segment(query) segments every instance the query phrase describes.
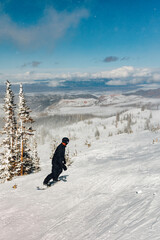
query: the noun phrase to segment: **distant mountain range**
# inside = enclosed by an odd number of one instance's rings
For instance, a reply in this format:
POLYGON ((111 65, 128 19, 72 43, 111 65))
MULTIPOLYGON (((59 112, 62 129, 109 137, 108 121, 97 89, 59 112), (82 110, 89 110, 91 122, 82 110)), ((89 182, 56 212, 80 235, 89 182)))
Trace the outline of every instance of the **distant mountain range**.
MULTIPOLYGON (((139 97, 160 99, 160 88, 156 89, 143 90, 139 90, 134 92, 127 93, 123 92, 122 94, 115 94, 114 95, 115 91, 111 91, 110 93, 104 89, 101 91, 97 91, 100 89, 89 91, 79 91, 67 91, 69 92, 63 91, 60 92, 56 91, 47 91, 46 85, 43 84, 43 88, 44 92, 42 92, 42 85, 40 89, 40 84, 36 85, 38 89, 34 89, 35 85, 33 84, 24 85, 24 94, 27 101, 27 105, 33 110, 37 112, 41 112, 48 108, 48 110, 54 109, 55 107, 58 109, 64 107, 76 107, 99 106, 105 106, 121 104, 130 106, 142 101, 139 97), (133 98, 125 98, 128 96, 133 96, 133 98)), ((0 103, 2 108, 4 101, 5 89, 5 85, 1 86, 0 84, 0 103)), ((18 97, 19 85, 12 85, 12 89, 15 94, 15 103, 18 104, 18 97)), ((52 89, 47 89, 50 90, 52 89)))
POLYGON ((130 93, 123 94, 128 96, 131 95, 135 95, 142 96, 148 98, 160 98, 160 88, 156 89, 144 90, 139 90, 135 92, 131 93, 130 93))
MULTIPOLYGON (((55 92, 53 93, 60 92, 76 92, 81 91, 86 92, 90 92, 95 93, 93 92, 112 91, 112 92, 119 91, 124 92, 133 90, 137 89, 137 86, 131 85, 118 85, 120 86, 112 85, 112 86, 107 84, 107 82, 111 79, 96 79, 98 80, 92 79, 94 80, 90 79, 87 81, 79 81, 73 80, 67 81, 69 80, 64 81, 62 85, 56 86, 52 86, 51 82, 49 80, 43 81, 38 81, 38 80, 31 83, 23 83, 23 88, 25 93, 40 93, 55 92)), ((19 91, 19 84, 12 84, 12 90, 16 95, 19 91)), ((6 88, 5 84, 0 84, 0 94, 4 93, 6 88)))
MULTIPOLYGON (((94 94, 99 93, 102 95, 108 92, 117 93, 115 92, 120 93, 120 92, 125 95, 137 95, 146 97, 151 98, 160 98, 160 88, 156 89, 142 90, 140 85, 133 84, 123 85, 108 85, 108 82, 112 79, 107 79, 101 78, 103 79, 89 79, 85 81, 77 80, 75 79, 71 80, 67 80, 67 79, 61 84, 56 86, 52 85, 52 81, 45 79, 47 80, 38 80, 30 82, 27 82, 23 83, 23 89, 25 94, 34 94, 38 95, 51 93, 55 95, 59 95, 60 93, 65 94, 70 94, 74 93, 76 95, 80 92, 85 94, 90 93, 94 95, 94 94), (132 90, 132 93, 128 93, 131 92, 132 90)), ((19 92, 19 85, 17 82, 16 84, 11 82, 12 86, 12 90, 14 94, 18 94, 19 92)), ((0 83, 0 97, 2 97, 5 93, 6 89, 5 82, 4 84, 0 83)))

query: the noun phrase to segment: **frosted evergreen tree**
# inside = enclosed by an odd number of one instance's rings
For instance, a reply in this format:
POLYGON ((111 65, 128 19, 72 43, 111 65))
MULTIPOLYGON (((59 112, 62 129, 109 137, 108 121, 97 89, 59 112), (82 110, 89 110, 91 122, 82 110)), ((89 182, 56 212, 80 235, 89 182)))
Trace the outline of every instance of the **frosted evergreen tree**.
POLYGON ((11 89, 11 85, 9 81, 7 79, 6 84, 6 94, 4 100, 5 104, 4 105, 5 116, 4 119, 5 123, 2 134, 6 135, 5 136, 2 143, 3 147, 4 150, 3 155, 1 162, 1 178, 7 180, 11 180, 14 175, 16 174, 18 165, 17 158, 16 146, 17 130, 16 125, 15 110, 14 97, 13 93, 11 89))
POLYGON ((34 169, 33 162, 33 158, 31 155, 31 149, 29 145, 30 141, 30 137, 34 135, 33 132, 33 130, 31 124, 34 122, 30 115, 31 110, 29 108, 26 104, 25 98, 24 97, 23 88, 22 84, 20 84, 19 101, 18 120, 18 132, 19 140, 18 144, 19 146, 19 150, 21 162, 20 175, 32 173, 34 169))
POLYGON ((37 145, 36 138, 34 138, 33 141, 33 171, 36 172, 40 171, 40 158, 38 156, 37 145))
POLYGON ((32 128, 32 123, 34 122, 30 115, 31 111, 27 105, 24 97, 22 83, 20 86, 19 99, 18 120, 18 124, 15 117, 15 109, 16 105, 14 103, 14 97, 13 93, 11 89, 11 85, 8 80, 6 83, 6 93, 4 101, 6 103, 4 104, 5 118, 4 117, 5 124, 3 130, 1 133, 5 135, 5 137, 2 142, 1 146, 3 150, 0 156, 0 182, 3 182, 7 180, 11 180, 15 176, 32 173, 32 172, 36 172, 40 170, 39 161, 37 150, 37 145, 36 140, 32 141, 32 138, 34 130, 32 128))
POLYGON ((1 183, 7 181, 5 180, 10 180, 11 176, 10 178, 9 165, 8 159, 5 159, 5 157, 2 153, 2 156, 0 160, 0 181, 1 183))

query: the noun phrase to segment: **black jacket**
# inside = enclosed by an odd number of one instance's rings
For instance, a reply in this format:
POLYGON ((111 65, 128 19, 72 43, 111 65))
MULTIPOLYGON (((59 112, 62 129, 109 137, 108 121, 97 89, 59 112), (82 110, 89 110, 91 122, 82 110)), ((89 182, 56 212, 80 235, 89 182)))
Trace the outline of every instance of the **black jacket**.
POLYGON ((53 167, 57 167, 63 169, 64 169, 64 164, 66 164, 65 155, 65 147, 67 146, 65 146, 61 143, 57 148, 55 151, 55 152, 52 159, 52 163, 53 167))

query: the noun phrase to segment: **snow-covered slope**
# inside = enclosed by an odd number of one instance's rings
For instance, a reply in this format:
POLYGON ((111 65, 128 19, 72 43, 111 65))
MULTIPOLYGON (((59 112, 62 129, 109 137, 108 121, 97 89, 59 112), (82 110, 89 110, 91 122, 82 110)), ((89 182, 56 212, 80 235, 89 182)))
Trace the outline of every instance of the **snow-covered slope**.
POLYGON ((147 105, 148 108, 157 109, 160 104, 160 99, 148 99, 140 96, 130 95, 132 96, 127 96, 120 94, 108 94, 97 97, 97 99, 93 98, 83 99, 85 98, 67 99, 62 99, 57 103, 55 105, 55 103, 51 105, 44 110, 44 114, 51 115, 59 114, 57 115, 66 114, 91 114, 95 116, 109 116, 114 115, 118 112, 120 112, 128 110, 133 108, 134 107, 142 107, 147 105))
POLYGON ((123 113, 119 117, 103 118, 96 118, 92 120, 87 120, 59 129, 53 130, 46 126, 46 133, 42 142, 42 138, 41 131, 37 130, 37 138, 39 142, 38 148, 41 161, 41 165, 42 171, 36 174, 16 178, 11 182, 0 184, 0 239, 6 240, 10 239, 15 240, 23 239, 28 240, 68 240, 72 239, 77 240, 128 240, 132 239, 151 240, 158 240, 160 235, 160 166, 159 162, 160 148, 159 126, 160 118, 160 112, 137 109, 133 109, 123 113), (72 159, 73 163, 66 172, 62 172, 63 180, 45 191, 39 191, 35 188, 42 183, 44 178, 50 171, 51 167, 49 158, 51 152, 50 145, 54 137, 58 141, 64 136, 70 137, 70 142, 67 148, 72 159), (131 134, 125 133, 130 122, 131 126, 131 134), (16 189, 11 188, 14 184, 18 184, 16 189), (130 121, 128 116, 132 116, 130 121))

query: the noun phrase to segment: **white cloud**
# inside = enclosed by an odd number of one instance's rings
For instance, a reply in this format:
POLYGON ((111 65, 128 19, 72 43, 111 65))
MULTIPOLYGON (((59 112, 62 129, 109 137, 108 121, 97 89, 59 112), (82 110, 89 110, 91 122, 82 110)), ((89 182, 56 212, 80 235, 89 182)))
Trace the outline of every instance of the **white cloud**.
POLYGON ((160 73, 157 73, 153 74, 153 80, 156 82, 160 82, 160 73))
POLYGON ((133 78, 134 77, 150 77, 152 73, 151 69, 149 68, 134 68, 133 78))
POLYGON ((93 77, 96 78, 106 78, 111 79, 110 81, 105 84, 109 85, 122 85, 135 84, 139 84, 145 82, 147 83, 160 82, 160 69, 143 68, 138 68, 131 66, 123 66, 123 67, 103 72, 101 72, 93 74, 93 77))
POLYGON ((146 90, 151 89, 155 89, 160 88, 160 84, 156 84, 154 83, 152 84, 145 84, 139 85, 140 88, 138 89, 146 90))
POLYGON ((126 85, 130 84, 134 85, 135 83, 135 85, 140 83, 144 81, 144 79, 142 78, 123 78, 118 80, 116 79, 111 80, 105 84, 108 85, 115 85, 113 86, 118 85, 126 85))
POLYGON ((106 85, 116 86, 117 85, 126 85, 126 82, 125 82, 121 80, 112 80, 108 82, 107 81, 106 85))
POLYGON ((49 82, 48 86, 53 87, 57 87, 61 85, 62 87, 63 84, 59 81, 52 81, 50 82, 49 82))
POLYGON ((48 48, 54 47, 56 41, 62 37, 64 36, 68 29, 76 27, 83 18, 87 18, 89 15, 88 11, 85 9, 76 10, 71 13, 65 12, 57 12, 55 9, 51 8, 45 10, 43 18, 41 18, 37 24, 33 26, 27 27, 23 27, 12 21, 10 17, 7 15, 1 15, 0 18, 0 41, 9 40, 13 42, 20 47, 24 47, 35 48, 42 46, 46 46, 48 48))
POLYGON ((140 77, 147 77, 151 76, 151 72, 152 73, 150 69, 148 68, 136 68, 132 66, 125 66, 111 70, 103 72, 95 73, 93 76, 96 78, 111 78, 115 79, 119 78, 140 77))
POLYGON ((123 67, 107 71, 97 73, 93 74, 93 77, 96 78, 124 78, 128 77, 132 74, 134 73, 134 67, 130 66, 123 66, 123 67))
POLYGON ((24 82, 24 81, 29 83, 34 81, 37 80, 48 80, 50 85, 55 86, 61 85, 66 81, 72 81, 70 80, 79 81, 92 81, 103 78, 104 80, 106 77, 106 84, 111 86, 112 84, 113 86, 120 85, 126 85, 130 84, 134 85, 139 84, 139 85, 145 83, 149 84, 160 83, 160 69, 140 68, 136 68, 132 66, 123 66, 123 67, 111 70, 101 72, 93 73, 84 72, 84 73, 79 72, 69 73, 71 72, 66 73, 64 72, 60 73, 56 73, 51 70, 51 68, 47 73, 47 70, 43 71, 42 69, 38 69, 37 71, 27 71, 29 72, 11 73, 3 74, 0 75, 0 81, 3 82, 7 79, 11 81, 12 82, 24 82))

